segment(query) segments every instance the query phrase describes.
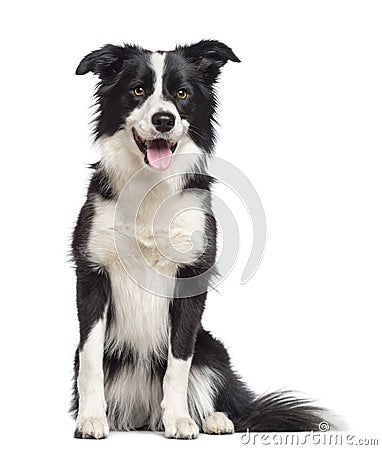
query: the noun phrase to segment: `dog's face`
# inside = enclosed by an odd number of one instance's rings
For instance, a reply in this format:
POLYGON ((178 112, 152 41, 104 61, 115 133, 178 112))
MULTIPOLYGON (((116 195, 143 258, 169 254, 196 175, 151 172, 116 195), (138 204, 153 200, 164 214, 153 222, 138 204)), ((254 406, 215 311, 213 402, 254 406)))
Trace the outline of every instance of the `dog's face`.
POLYGON ((228 60, 240 62, 230 48, 217 41, 202 41, 197 44, 179 47, 169 52, 152 52, 130 45, 120 46, 108 45, 87 55, 78 66, 76 73, 81 75, 91 71, 100 77, 96 95, 98 106, 98 115, 96 119, 96 138, 122 133, 127 144, 126 151, 135 152, 142 160, 142 164, 146 164, 155 170, 164 171, 170 166, 172 154, 176 152, 180 153, 190 142, 206 153, 212 153, 214 139, 213 116, 216 105, 214 86, 221 68, 228 60))

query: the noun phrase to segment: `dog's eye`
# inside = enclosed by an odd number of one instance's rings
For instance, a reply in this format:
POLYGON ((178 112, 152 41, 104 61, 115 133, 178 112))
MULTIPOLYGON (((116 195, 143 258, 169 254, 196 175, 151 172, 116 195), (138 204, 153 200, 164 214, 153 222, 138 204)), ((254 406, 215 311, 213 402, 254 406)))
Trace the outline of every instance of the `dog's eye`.
POLYGON ((145 91, 142 86, 138 86, 134 88, 134 91, 133 91, 136 96, 143 96, 145 93, 145 91))
POLYGON ((176 96, 178 99, 182 99, 183 100, 187 98, 188 94, 185 90, 181 89, 176 92, 176 96))

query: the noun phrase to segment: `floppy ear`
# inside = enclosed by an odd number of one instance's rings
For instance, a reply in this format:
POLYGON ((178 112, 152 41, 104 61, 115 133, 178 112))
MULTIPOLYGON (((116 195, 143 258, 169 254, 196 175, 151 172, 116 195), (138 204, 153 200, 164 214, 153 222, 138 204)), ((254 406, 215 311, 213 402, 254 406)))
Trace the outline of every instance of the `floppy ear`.
POLYGON ((215 81, 217 76, 220 72, 220 68, 226 64, 228 60, 235 62, 240 62, 239 58, 234 53, 230 47, 216 40, 203 40, 199 42, 188 46, 178 47, 186 57, 188 59, 197 64, 197 70, 206 78, 211 82, 215 81))
POLYGON ((101 48, 90 53, 83 58, 76 70, 76 75, 83 75, 91 71, 102 79, 118 73, 122 66, 124 60, 127 56, 128 47, 126 46, 122 47, 109 44, 101 48))

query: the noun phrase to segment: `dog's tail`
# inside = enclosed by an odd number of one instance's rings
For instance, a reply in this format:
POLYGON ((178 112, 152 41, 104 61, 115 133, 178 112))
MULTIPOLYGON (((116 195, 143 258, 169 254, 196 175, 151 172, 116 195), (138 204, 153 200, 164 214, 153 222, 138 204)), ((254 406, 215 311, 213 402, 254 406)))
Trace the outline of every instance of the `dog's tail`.
POLYGON ((270 393, 259 396, 254 399, 249 406, 249 413, 242 417, 232 418, 235 427, 235 431, 240 432, 252 431, 255 432, 289 432, 312 431, 327 431, 332 428, 335 428, 333 424, 328 422, 325 417, 329 415, 327 410, 313 405, 310 400, 296 398, 291 391, 277 391, 279 392, 270 393))

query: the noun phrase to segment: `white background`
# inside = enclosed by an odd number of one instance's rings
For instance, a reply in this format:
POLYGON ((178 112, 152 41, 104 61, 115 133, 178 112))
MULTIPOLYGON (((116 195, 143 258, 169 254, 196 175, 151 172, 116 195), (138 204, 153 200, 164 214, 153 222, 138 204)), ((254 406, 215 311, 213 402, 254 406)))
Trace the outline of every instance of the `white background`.
POLYGON ((91 146, 89 121, 92 90, 96 80, 92 76, 76 77, 74 71, 83 55, 106 43, 138 43, 151 50, 173 48, 176 43, 194 42, 203 38, 216 38, 232 47, 243 64, 226 64, 220 85, 221 104, 218 155, 238 167, 250 178, 262 200, 267 218, 267 245, 262 264, 250 282, 243 286, 238 283, 249 252, 251 233, 245 211, 235 197, 230 201, 241 230, 242 253, 232 274, 210 298, 203 323, 227 344, 235 367, 257 393, 282 387, 296 389, 341 414, 356 437, 377 437, 381 426, 380 408, 381 351, 380 315, 382 250, 381 176, 382 62, 382 4, 377 1, 267 1, 245 2, 169 1, 46 2, 9 2, 1 13, 1 120, 2 264, 1 387, 2 441, 6 448, 135 448, 140 445, 158 448, 211 447, 243 448, 238 434, 230 437, 202 436, 193 443, 170 441, 155 433, 113 433, 109 439, 98 443, 72 440, 74 424, 68 415, 73 356, 78 336, 75 305, 75 277, 67 258, 71 232, 84 197, 89 172, 85 166, 98 158, 91 146))

